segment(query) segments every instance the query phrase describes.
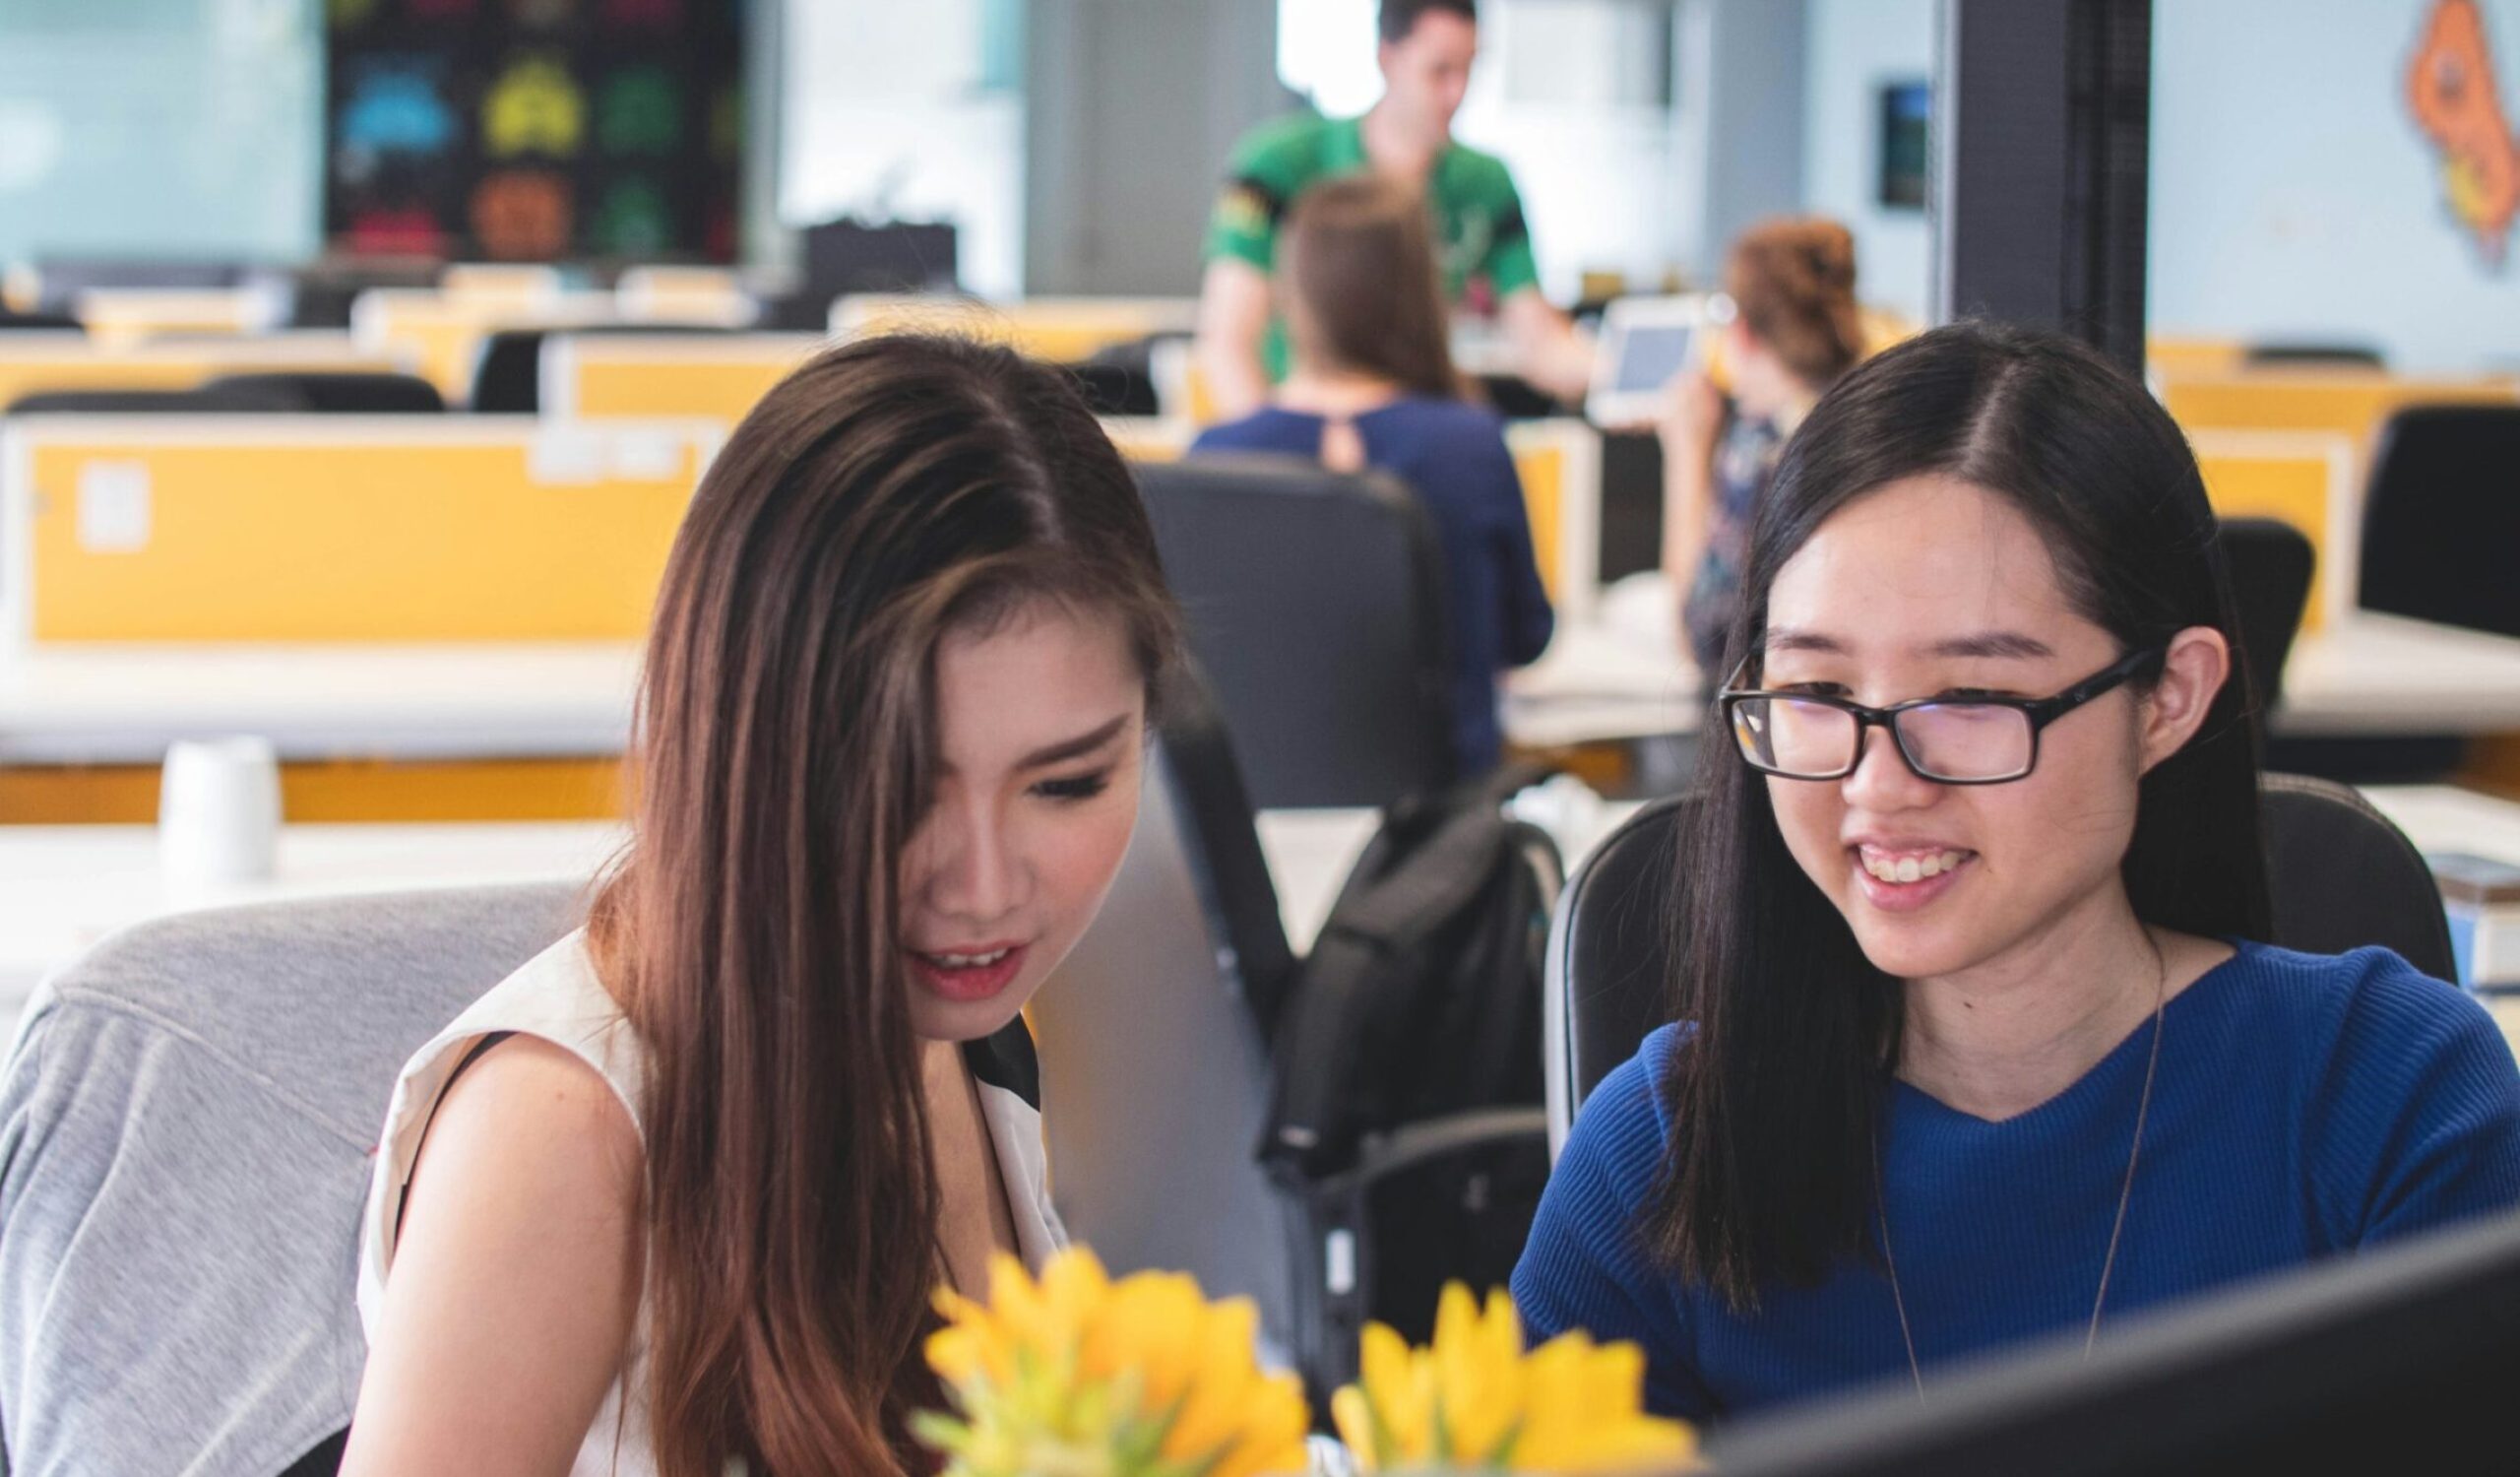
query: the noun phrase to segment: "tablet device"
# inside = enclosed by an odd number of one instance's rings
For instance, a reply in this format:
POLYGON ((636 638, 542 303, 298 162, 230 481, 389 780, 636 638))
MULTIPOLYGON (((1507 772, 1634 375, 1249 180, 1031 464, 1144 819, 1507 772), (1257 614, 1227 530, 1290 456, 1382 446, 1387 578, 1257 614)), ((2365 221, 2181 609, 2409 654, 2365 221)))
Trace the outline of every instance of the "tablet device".
POLYGON ((1602 334, 1586 404, 1587 417, 1598 426, 1636 425, 1654 420, 1660 413, 1665 389, 1676 374, 1702 366, 1706 358, 1707 339, 1719 328, 1721 315, 1707 293, 1678 296, 1625 297, 1612 300, 1605 309, 1602 334))

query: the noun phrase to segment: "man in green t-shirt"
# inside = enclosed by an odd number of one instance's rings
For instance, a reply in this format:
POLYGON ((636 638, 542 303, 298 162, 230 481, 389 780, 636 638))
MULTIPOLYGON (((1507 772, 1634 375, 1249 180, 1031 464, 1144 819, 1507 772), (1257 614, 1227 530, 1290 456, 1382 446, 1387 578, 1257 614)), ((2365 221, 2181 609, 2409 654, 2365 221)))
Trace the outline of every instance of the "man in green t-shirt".
POLYGON ((1496 313, 1523 378, 1570 402, 1582 398, 1592 370, 1592 347, 1541 292, 1529 232, 1510 173, 1501 160, 1455 143, 1450 135, 1477 51, 1476 0, 1381 0, 1378 59, 1387 90, 1373 108, 1359 118, 1326 119, 1306 114, 1263 124, 1236 145, 1212 222, 1198 321, 1198 361, 1219 414, 1232 419, 1258 409, 1286 367, 1284 325, 1273 316, 1270 286, 1279 224, 1299 193, 1321 179, 1370 168, 1424 192, 1446 291, 1455 304, 1496 313))

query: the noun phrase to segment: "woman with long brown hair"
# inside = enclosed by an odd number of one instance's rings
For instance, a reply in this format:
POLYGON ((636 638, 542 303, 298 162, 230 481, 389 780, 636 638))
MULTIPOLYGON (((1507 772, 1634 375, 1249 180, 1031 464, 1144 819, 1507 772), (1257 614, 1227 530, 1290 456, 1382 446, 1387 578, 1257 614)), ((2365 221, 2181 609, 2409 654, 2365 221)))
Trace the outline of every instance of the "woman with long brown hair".
POLYGON ((1312 186, 1292 207, 1280 251, 1279 286, 1292 338, 1292 369, 1266 409, 1240 420, 1209 428, 1193 445, 1192 453, 1262 452, 1300 456, 1342 473, 1370 467, 1393 472, 1418 492, 1443 546, 1454 659, 1454 744, 1462 771, 1475 774, 1497 761, 1503 741, 1494 699, 1496 673, 1536 660, 1550 639, 1554 617, 1539 576, 1519 477, 1495 415, 1465 400, 1466 387, 1451 358, 1448 322, 1423 199, 1404 185, 1368 172, 1312 186))
POLYGON ((1124 466, 1080 399, 1055 372, 976 344, 896 337, 838 348, 797 370, 744 418, 702 482, 668 563, 648 652, 640 714, 633 842, 596 899, 589 925, 502 983, 415 1056, 397 1088, 373 1183, 359 1283, 372 1350, 344 1471, 354 1473, 887 1473, 925 1468, 905 1418, 937 1398, 918 1354, 938 1282, 976 1292, 994 1252, 1040 1261, 1061 1240, 1046 1194, 1030 1041, 1018 1012, 1090 923, 1130 840, 1151 697, 1176 637, 1151 533, 1124 466))
POLYGON ((1725 270, 1726 293, 1735 309, 1722 344, 1731 379, 1730 395, 1718 391, 1703 371, 1677 379, 1658 427, 1665 456, 1664 568, 1679 594, 1684 634, 1707 680, 1712 682, 1735 608, 1752 516, 1774 474, 1785 443, 1825 391, 1863 355, 1864 328, 1857 299, 1855 242, 1845 226, 1829 219, 1775 218, 1750 226, 1732 244, 1725 270))

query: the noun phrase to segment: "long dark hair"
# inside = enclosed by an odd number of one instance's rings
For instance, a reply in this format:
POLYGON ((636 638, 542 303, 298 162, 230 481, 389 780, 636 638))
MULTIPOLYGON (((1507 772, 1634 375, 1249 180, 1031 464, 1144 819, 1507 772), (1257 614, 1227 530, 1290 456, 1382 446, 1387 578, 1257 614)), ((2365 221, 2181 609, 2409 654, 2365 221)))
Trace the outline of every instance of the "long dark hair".
POLYGON ((1344 370, 1376 376, 1421 396, 1462 399, 1467 388, 1451 356, 1448 310, 1443 299, 1424 199, 1416 190, 1370 172, 1336 177, 1305 190, 1292 206, 1282 246, 1281 279, 1291 298, 1297 351, 1344 370))
POLYGON ((938 1195, 899 931, 898 862, 926 803, 934 754, 933 658, 940 637, 1040 598, 1117 617, 1152 690, 1174 650, 1174 616, 1148 523, 1126 468, 1068 380, 1000 348, 900 336, 859 342, 820 354, 774 389, 737 427, 699 487, 664 575, 641 693, 634 843, 598 901, 590 931, 598 967, 645 1044, 645 1286, 655 1447, 667 1477, 718 1477, 730 1455, 778 1475, 893 1473, 926 1464, 904 1435, 907 1411, 933 1396, 916 1358, 937 1263, 938 1195))
MULTIPOLYGON (((1703 802, 1681 846, 1673 903, 1676 1013, 1697 1031, 1661 1085, 1674 1125, 1651 1221, 1657 1255, 1675 1274, 1750 1309, 1763 1283, 1815 1281, 1834 1258, 1861 1251, 1873 1194, 1870 1155, 1883 1087, 1899 1054, 1903 987, 1867 961, 1850 927, 1786 849, 1761 776, 1711 745, 1703 802)), ((1755 519, 1728 665, 1759 647, 1776 575, 1825 519, 1868 491, 1907 478, 1939 473, 2009 497, 2044 537, 2075 607, 2131 651, 2199 625, 2238 642, 2228 573, 2196 463, 2178 428, 2143 389, 2091 350, 2057 336, 1967 323, 1927 333, 1856 368, 1824 396, 1788 445, 1755 519)), ((2136 915, 2156 927, 2264 939, 2269 903, 2257 816, 2256 709, 2237 662, 2193 740, 2142 778, 2134 835, 2120 869, 2136 915)))

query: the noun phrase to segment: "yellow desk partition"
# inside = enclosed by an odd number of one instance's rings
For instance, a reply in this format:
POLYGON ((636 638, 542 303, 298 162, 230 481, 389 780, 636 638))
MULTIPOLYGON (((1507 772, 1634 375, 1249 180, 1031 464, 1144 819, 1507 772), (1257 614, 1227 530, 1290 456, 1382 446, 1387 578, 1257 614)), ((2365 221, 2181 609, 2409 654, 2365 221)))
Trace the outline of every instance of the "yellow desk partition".
POLYGON ((1001 304, 940 294, 865 295, 845 296, 834 303, 829 327, 842 338, 881 332, 924 330, 965 333, 1006 343, 1035 357, 1062 363, 1081 362, 1102 350, 1163 333, 1189 333, 1196 322, 1196 299, 1044 297, 1001 304))
POLYGON ((2354 604, 2359 564, 2360 504, 2355 444, 2341 432, 2268 431, 2200 431, 2191 437, 2211 503, 2222 517, 2269 517, 2293 526, 2309 539, 2317 558, 2302 618, 2303 631, 2316 630, 2341 618, 2354 604))
POLYGON ((2391 413, 2406 406, 2429 403, 2510 403, 2520 396, 2520 383, 2508 377, 2417 379, 2359 369, 2285 370, 2196 375, 2164 372, 2159 378, 2163 403, 2188 433, 2227 430, 2325 431, 2343 434, 2353 443, 2358 460, 2368 453, 2373 434, 2391 413))
POLYGON ((275 289, 242 288, 229 289, 95 289, 79 293, 76 312, 92 341, 103 348, 131 347, 167 335, 238 335, 264 333, 280 326, 285 301, 275 289))
POLYGON ((2146 372, 2166 376, 2203 376, 2236 374, 2244 369, 2246 347, 2237 340, 2164 334, 2149 336, 2146 341, 2146 372))
POLYGON ((442 269, 435 291, 443 300, 462 306, 493 312, 535 312, 557 306, 565 291, 565 280, 558 268, 544 264, 515 263, 453 263, 442 269))
POLYGON ((1601 442, 1599 432, 1578 418, 1550 418, 1508 423, 1507 434, 1530 519, 1536 558, 1546 591, 1562 621, 1580 619, 1588 614, 1598 591, 1601 494, 1601 442))
POLYGON ((0 595, 11 636, 21 642, 392 642, 620 640, 641 636, 668 548, 699 474, 721 439, 716 425, 655 422, 600 426, 541 424, 526 417, 25 417, 7 428, 0 468, 9 572, 0 595))
POLYGON ((452 405, 468 401, 482 345, 491 333, 502 329, 564 328, 615 321, 617 314, 611 293, 548 294, 492 291, 485 288, 469 295, 451 295, 430 289, 375 289, 359 293, 351 305, 351 337, 365 351, 406 358, 413 370, 436 386, 452 405))
POLYGON ((644 266, 625 270, 615 285, 614 295, 623 320, 629 322, 696 323, 742 327, 755 322, 761 306, 744 288, 737 274, 730 269, 671 266, 644 266))
POLYGON ((223 374, 266 371, 399 371, 409 366, 400 357, 359 350, 346 334, 315 332, 279 334, 267 337, 111 348, 75 333, 24 331, 0 334, 0 407, 32 392, 59 390, 184 390, 223 374))
POLYGON ((810 334, 765 334, 723 337, 678 335, 563 335, 545 339, 541 353, 539 404, 545 416, 597 419, 627 417, 704 418, 731 426, 773 386, 830 341, 810 334))

